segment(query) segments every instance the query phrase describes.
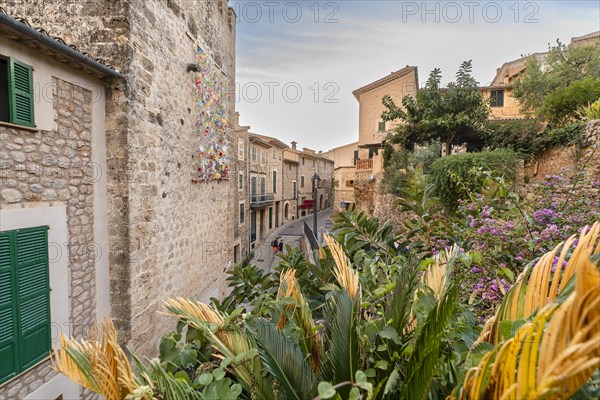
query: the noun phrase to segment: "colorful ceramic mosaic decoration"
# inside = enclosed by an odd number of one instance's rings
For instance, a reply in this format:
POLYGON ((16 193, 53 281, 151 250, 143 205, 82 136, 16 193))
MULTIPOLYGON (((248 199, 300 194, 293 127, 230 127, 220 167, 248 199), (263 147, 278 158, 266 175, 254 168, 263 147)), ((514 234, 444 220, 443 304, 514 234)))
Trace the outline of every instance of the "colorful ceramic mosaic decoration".
POLYGON ((226 105, 225 90, 227 83, 227 78, 217 66, 213 60, 200 46, 196 46, 195 55, 195 62, 197 69, 193 77, 194 81, 196 108, 196 130, 198 137, 198 145, 193 155, 197 167, 196 178, 191 180, 195 183, 229 179, 229 159, 227 143, 227 132, 230 127, 226 114, 226 105))

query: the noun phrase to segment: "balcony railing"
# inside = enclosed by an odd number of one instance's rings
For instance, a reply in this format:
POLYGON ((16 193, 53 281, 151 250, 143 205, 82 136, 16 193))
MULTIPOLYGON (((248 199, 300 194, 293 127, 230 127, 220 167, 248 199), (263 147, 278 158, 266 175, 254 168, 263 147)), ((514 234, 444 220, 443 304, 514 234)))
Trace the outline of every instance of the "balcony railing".
POLYGON ((270 193, 272 194, 250 194, 250 202, 251 206, 262 206, 272 204, 274 200, 274 194, 270 193))
POLYGON ((373 159, 366 159, 364 160, 357 160, 356 167, 356 169, 357 171, 362 170, 372 170, 373 168, 373 159))

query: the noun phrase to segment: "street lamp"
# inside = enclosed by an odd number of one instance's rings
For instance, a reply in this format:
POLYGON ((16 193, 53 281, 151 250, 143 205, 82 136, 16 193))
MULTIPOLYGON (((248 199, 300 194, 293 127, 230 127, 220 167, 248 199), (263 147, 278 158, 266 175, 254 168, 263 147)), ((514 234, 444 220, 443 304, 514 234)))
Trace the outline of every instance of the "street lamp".
POLYGON ((316 238, 318 243, 317 222, 317 182, 320 181, 320 177, 315 173, 312 178, 313 200, 314 215, 313 218, 313 232, 315 237, 316 238))

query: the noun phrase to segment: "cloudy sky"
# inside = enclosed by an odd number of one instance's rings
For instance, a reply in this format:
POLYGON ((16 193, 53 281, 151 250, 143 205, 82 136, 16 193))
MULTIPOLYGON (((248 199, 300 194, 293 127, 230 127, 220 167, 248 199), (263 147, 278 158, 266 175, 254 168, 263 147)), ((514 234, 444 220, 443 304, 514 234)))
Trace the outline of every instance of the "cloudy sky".
POLYGON ((237 107, 242 125, 250 125, 253 132, 276 137, 287 143, 295 139, 301 146, 323 151, 358 139, 358 104, 351 91, 410 64, 419 68, 419 82, 424 82, 432 68, 441 67, 446 82, 452 80, 460 62, 473 59, 475 78, 482 84, 488 84, 503 63, 529 53, 543 51, 558 38, 567 43, 573 37, 600 30, 600 0, 568 1, 463 1, 447 2, 349 0, 333 1, 245 1, 229 1, 237 14, 237 107))

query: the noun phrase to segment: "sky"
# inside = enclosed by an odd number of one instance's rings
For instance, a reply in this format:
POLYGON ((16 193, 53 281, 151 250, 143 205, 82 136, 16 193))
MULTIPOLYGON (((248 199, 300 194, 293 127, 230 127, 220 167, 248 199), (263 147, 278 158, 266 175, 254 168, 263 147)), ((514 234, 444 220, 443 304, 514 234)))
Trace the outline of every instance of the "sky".
POLYGON ((293 139, 299 146, 323 151, 358 140, 358 103, 352 94, 354 90, 409 65, 417 66, 420 84, 424 82, 433 68, 441 68, 444 82, 452 81, 461 61, 472 60, 474 77, 483 85, 490 83, 499 67, 504 63, 530 53, 547 51, 549 44, 555 44, 557 39, 567 43, 574 37, 600 30, 600 0, 568 1, 409 1, 391 0, 285 1, 281 0, 253 1, 228 1, 237 14, 236 109, 240 114, 240 125, 250 125, 252 132, 275 137, 289 144, 293 139))

